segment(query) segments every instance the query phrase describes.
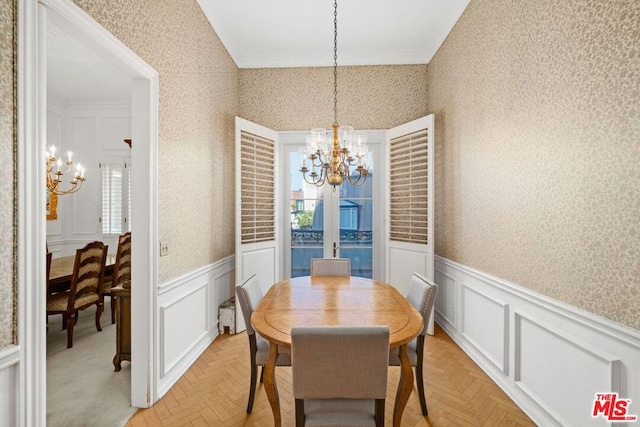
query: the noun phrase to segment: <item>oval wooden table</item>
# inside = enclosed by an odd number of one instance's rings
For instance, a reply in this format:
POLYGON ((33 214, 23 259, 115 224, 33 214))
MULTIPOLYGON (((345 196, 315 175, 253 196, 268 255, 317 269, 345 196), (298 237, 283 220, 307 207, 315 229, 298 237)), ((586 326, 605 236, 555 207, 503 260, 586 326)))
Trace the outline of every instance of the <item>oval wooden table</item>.
POLYGON ((279 400, 275 378, 275 364, 280 347, 291 348, 291 328, 299 326, 319 326, 342 325, 353 326, 376 325, 388 325, 390 330, 390 348, 400 347, 401 373, 394 406, 393 426, 400 427, 402 414, 413 387, 413 373, 407 354, 407 343, 417 336, 423 328, 423 319, 419 312, 392 286, 385 283, 360 277, 307 276, 282 281, 272 286, 254 312, 251 319, 254 328, 258 334, 270 342, 270 352, 264 375, 264 387, 273 412, 275 426, 279 427, 281 423, 279 400))

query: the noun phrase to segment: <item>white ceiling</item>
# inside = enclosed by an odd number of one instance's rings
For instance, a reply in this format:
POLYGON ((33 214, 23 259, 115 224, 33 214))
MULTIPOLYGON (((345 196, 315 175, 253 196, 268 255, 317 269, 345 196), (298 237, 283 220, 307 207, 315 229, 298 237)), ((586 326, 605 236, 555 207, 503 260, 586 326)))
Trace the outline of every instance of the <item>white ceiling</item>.
MULTIPOLYGON (((218 35, 239 68, 333 66, 333 3, 329 0, 197 0, 218 35)), ((468 4, 469 0, 347 0, 341 0, 338 6, 338 65, 426 64, 430 61, 468 4)), ((90 101, 129 101, 132 78, 89 45, 60 27, 55 20, 49 20, 47 30, 47 91, 49 99, 63 103, 90 101)))
MULTIPOLYGON (((333 65, 333 20, 334 6, 331 0, 197 0, 216 32, 239 68, 301 67, 333 65)), ((338 65, 428 64, 468 4, 469 0, 341 0, 338 4, 338 65)))
POLYGON ((51 22, 47 24, 47 96, 52 100, 62 103, 92 101, 129 101, 131 94, 132 79, 123 71, 115 66, 108 60, 51 22))

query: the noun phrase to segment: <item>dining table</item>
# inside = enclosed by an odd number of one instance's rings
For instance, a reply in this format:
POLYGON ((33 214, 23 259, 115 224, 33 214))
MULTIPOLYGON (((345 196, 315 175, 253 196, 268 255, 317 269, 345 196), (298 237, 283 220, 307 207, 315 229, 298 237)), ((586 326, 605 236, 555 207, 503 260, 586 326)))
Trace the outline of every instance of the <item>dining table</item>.
POLYGON ((273 414, 275 427, 281 426, 281 414, 275 374, 276 359, 279 353, 291 351, 291 331, 293 327, 306 326, 358 326, 387 325, 390 331, 389 344, 390 350, 398 347, 401 361, 400 378, 394 404, 393 419, 393 427, 400 427, 403 412, 413 387, 414 377, 407 351, 407 344, 420 334, 423 328, 423 317, 396 288, 389 284, 379 281, 362 277, 312 276, 304 276, 281 281, 272 286, 252 314, 251 322, 256 332, 270 343, 269 357, 264 370, 264 386, 273 414))
MULTIPOLYGON (((72 279, 75 260, 75 255, 73 256, 66 256, 52 259, 47 290, 49 294, 60 292, 64 292, 70 289, 71 279, 72 279)), ((115 254, 108 254, 105 263, 105 276, 111 274, 115 268, 116 256, 115 254)))

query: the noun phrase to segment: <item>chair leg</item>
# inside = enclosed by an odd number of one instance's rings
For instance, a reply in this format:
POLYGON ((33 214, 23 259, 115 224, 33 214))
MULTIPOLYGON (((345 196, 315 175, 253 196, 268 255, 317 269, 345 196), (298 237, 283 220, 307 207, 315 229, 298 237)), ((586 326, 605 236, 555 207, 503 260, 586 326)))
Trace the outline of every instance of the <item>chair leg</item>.
POLYGON ((385 413, 385 399, 375 399, 375 417, 376 427, 384 427, 385 413))
POLYGON ((428 411, 426 401, 424 388, 423 367, 424 336, 419 334, 417 344, 417 358, 416 369, 416 380, 421 409, 424 416, 428 416, 428 411))
POLYGON ((257 345, 255 336, 249 336, 250 346, 250 361, 251 367, 250 386, 250 390, 248 403, 247 408, 247 413, 251 413, 253 405, 255 395, 257 376, 257 370, 256 359, 257 345))
POLYGON ((113 294, 110 295, 111 307, 111 323, 114 324, 115 324, 115 298, 113 294))
POLYGON ((67 348, 72 348, 73 346, 73 330, 75 323, 75 318, 76 318, 75 314, 73 315, 68 315, 67 313, 66 318, 66 325, 68 342, 67 344, 67 348))
POLYGON ((261 368, 260 383, 263 383, 263 379, 265 368, 265 366, 262 366, 261 368))
POLYGON ((305 422, 304 405, 304 400, 302 399, 295 399, 295 426, 298 427, 304 427, 305 422))
POLYGON ((104 309, 103 305, 99 303, 98 302, 97 306, 95 322, 96 322, 96 327, 98 331, 102 331, 101 325, 100 322, 101 315, 104 309))

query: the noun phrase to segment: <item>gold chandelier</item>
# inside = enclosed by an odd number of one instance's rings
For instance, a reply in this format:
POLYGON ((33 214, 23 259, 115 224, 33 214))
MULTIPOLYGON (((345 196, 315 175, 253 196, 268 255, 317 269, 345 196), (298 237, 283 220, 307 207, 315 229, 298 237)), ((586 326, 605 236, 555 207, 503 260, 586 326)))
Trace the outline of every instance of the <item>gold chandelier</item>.
POLYGON ((58 195, 64 195, 77 192, 82 186, 82 184, 86 179, 84 176, 85 172, 85 168, 78 164, 74 166, 72 159, 72 151, 67 152, 67 161, 63 163, 62 158, 56 158, 56 148, 53 144, 46 153, 46 183, 47 189, 50 193, 58 195), (64 190, 60 188, 60 184, 64 175, 68 173, 75 169, 73 176, 69 182, 70 186, 64 190))
POLYGON ((344 180, 353 185, 363 185, 369 173, 366 154, 368 150, 366 132, 355 132, 351 126, 339 126, 337 119, 337 98, 338 94, 337 77, 337 0, 334 1, 334 109, 333 135, 331 141, 327 136, 327 131, 322 128, 313 129, 306 139, 306 146, 302 153, 302 165, 300 170, 305 181, 318 187, 322 186, 325 182, 329 183, 335 191, 336 187, 342 184, 344 180), (309 161, 311 169, 307 168, 307 161, 309 161))

